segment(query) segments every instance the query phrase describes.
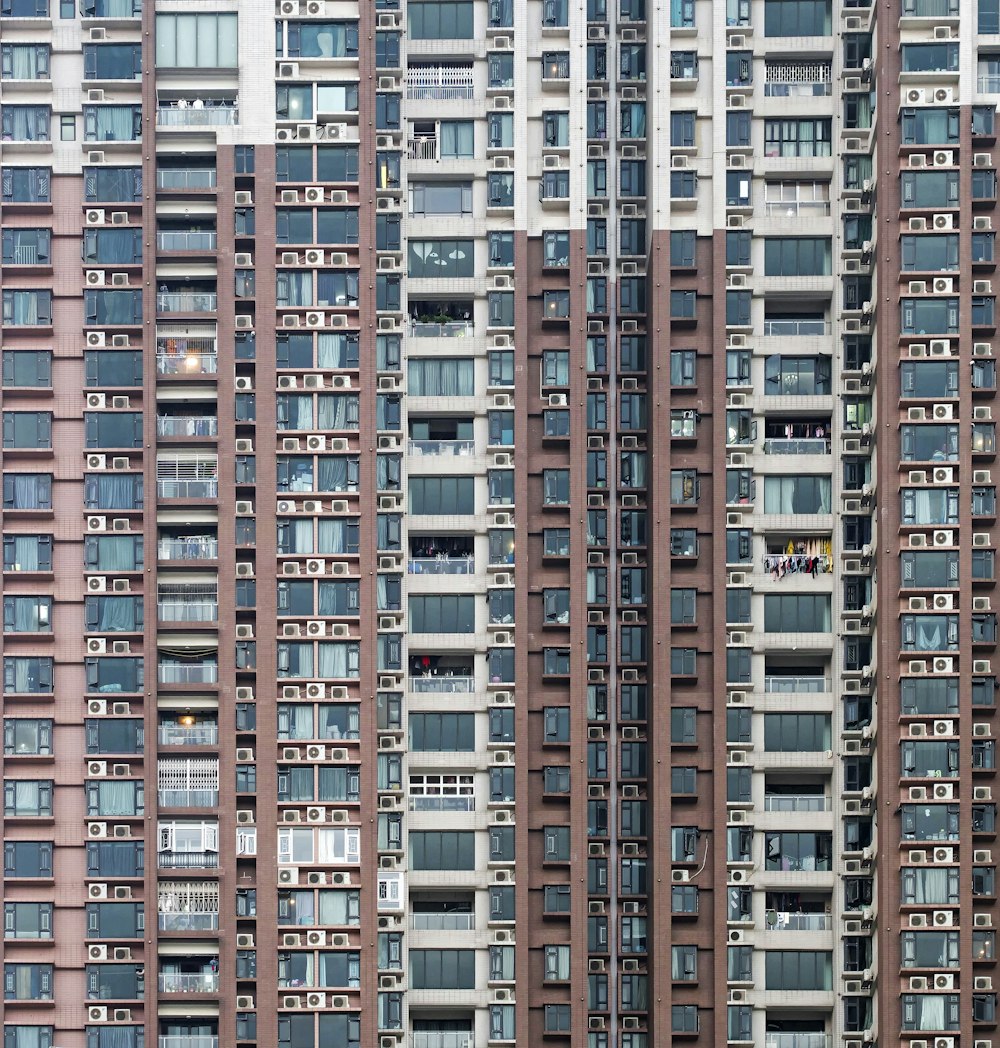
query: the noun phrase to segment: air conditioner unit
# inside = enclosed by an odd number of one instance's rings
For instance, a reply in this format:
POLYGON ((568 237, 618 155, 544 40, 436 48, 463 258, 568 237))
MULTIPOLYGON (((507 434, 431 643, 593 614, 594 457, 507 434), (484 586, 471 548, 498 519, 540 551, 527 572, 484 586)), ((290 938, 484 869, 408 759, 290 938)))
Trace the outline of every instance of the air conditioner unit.
POLYGON ((255 1006, 255 998, 251 995, 238 995, 235 1000, 236 1004, 236 1009, 240 1011, 254 1010, 255 1006))
POLYGON ((933 280, 933 289, 936 294, 949 294, 953 293, 954 287, 954 283, 953 278, 938 277, 933 280))
POLYGON ((933 216, 933 228, 936 230, 951 230, 954 226, 954 216, 949 213, 940 213, 933 216))

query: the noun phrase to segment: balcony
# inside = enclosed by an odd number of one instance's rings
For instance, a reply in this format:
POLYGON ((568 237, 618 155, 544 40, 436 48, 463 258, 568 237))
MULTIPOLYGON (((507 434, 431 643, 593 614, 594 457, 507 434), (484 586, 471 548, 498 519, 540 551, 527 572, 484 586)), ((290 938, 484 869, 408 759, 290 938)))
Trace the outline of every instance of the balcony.
POLYGON ((157 249, 166 252, 195 252, 215 251, 217 246, 217 233, 213 230, 198 231, 194 230, 159 230, 157 234, 157 249))
POLYGON ((219 865, 219 853, 214 851, 160 851, 157 857, 157 866, 161 869, 216 869, 219 865))
POLYGON ((1000 74, 990 74, 988 75, 981 75, 977 77, 978 92, 985 94, 1000 93, 1000 74))
POLYGON ((157 603, 159 621, 182 622, 213 622, 218 620, 218 592, 216 586, 180 585, 162 585, 158 588, 157 603))
POLYGON ((410 65, 406 73, 407 91, 407 98, 411 100, 459 100, 472 99, 474 90, 472 65, 454 66, 416 66, 410 65))
POLYGON ((786 1033, 765 1033, 765 1048, 831 1048, 832 1040, 830 1034, 820 1033, 803 1033, 790 1032, 786 1033))
POLYGON ((457 1031, 412 1031, 410 1037, 412 1048, 474 1048, 474 1034, 457 1031))
POLYGON ((158 679, 160 684, 214 684, 218 682, 218 665, 217 661, 161 659, 158 664, 158 679))
POLYGON ((773 931, 805 931, 812 932, 829 931, 832 927, 832 919, 830 913, 804 912, 793 912, 769 910, 767 914, 767 927, 773 931))
POLYGON ((164 375, 196 375, 217 373, 217 338, 205 336, 191 338, 182 332, 177 334, 168 334, 158 333, 156 341, 157 365, 157 373, 164 375))
POLYGON ((415 693, 438 693, 442 694, 471 693, 475 691, 475 677, 471 675, 459 675, 441 676, 433 675, 409 678, 408 689, 415 693))
POLYGON ((179 993, 217 993, 219 988, 219 976, 217 972, 206 971, 195 973, 161 973, 158 978, 158 986, 159 992, 172 994, 179 993))
POLYGON ((407 157, 411 160, 438 160, 438 140, 436 135, 421 135, 408 139, 407 144, 407 157))
POLYGON ((213 808, 218 806, 219 793, 217 789, 203 788, 193 788, 191 789, 162 789, 158 791, 158 804, 162 807, 195 808, 213 808))
POLYGON ((430 912, 414 912, 411 917, 411 926, 414 930, 437 931, 471 931, 476 929, 475 913, 449 912, 438 913, 430 912))
POLYGON ((213 437, 218 436, 218 420, 216 416, 200 415, 157 415, 157 436, 162 437, 186 437, 190 438, 213 437))
POLYGON ((832 71, 830 62, 789 61, 769 62, 765 62, 765 78, 764 91, 765 97, 813 97, 830 95, 832 91, 832 71))
POLYGON ((218 307, 218 295, 213 291, 168 291, 160 290, 157 295, 157 314, 172 313, 215 313, 218 307))
POLYGON ((832 691, 832 679, 821 676, 801 676, 765 675, 765 693, 774 694, 817 694, 832 691))
POLYGON ((160 498, 184 498, 193 499, 216 498, 218 493, 218 462, 215 456, 194 456, 180 459, 162 459, 157 462, 157 493, 160 498))
POLYGON ((193 746, 216 745, 219 739, 218 724, 212 723, 189 725, 175 723, 171 724, 160 724, 158 730, 158 741, 161 746, 193 746))
POLYGON ((157 549, 158 559, 162 561, 190 561, 213 560, 218 559, 218 541, 216 537, 205 535, 192 535, 180 537, 162 537, 158 540, 157 549))
POLYGON ((219 1048, 219 1039, 216 1035, 160 1035, 158 1039, 157 1048, 219 1048))
POLYGON ((474 324, 467 320, 459 320, 455 321, 412 321, 409 326, 409 337, 446 337, 450 338, 467 337, 472 337, 474 333, 474 324))
POLYGON ((188 168, 158 168, 157 173, 157 188, 165 190, 202 190, 215 188, 217 184, 217 173, 215 168, 192 167, 188 168))
POLYGON ((475 454, 475 440, 409 440, 407 448, 408 454, 420 456, 426 455, 431 456, 470 456, 475 454))
MULTIPOLYGON (((207 932, 219 930, 219 912, 159 912, 158 917, 158 926, 160 931, 177 932, 207 932)), ((199 979, 204 976, 172 976, 171 978, 199 979)), ((208 990, 199 990, 198 992, 211 992, 208 990)))
POLYGON ((831 454, 831 442, 826 438, 765 438, 763 445, 765 454, 782 455, 823 454, 831 454))
POLYGON ((812 337, 829 335, 831 331, 831 326, 827 321, 818 319, 805 319, 799 320, 783 318, 779 319, 764 319, 763 334, 768 337, 812 337))
POLYGON ((828 796, 817 794, 766 794, 764 800, 764 811, 769 812, 797 813, 806 812, 810 813, 831 811, 831 801, 828 796))
POLYGON ((475 561, 470 553, 468 556, 454 558, 445 556, 411 558, 408 562, 408 570, 410 574, 463 575, 471 575, 475 573, 475 561))
POLYGON ((410 810, 416 812, 437 812, 464 813, 476 811, 475 796, 430 795, 410 796, 410 810))
POLYGON ((237 104, 218 104, 197 106, 197 100, 190 105, 183 99, 168 105, 158 105, 156 112, 156 122, 158 127, 198 127, 231 126, 239 124, 239 109, 237 104))

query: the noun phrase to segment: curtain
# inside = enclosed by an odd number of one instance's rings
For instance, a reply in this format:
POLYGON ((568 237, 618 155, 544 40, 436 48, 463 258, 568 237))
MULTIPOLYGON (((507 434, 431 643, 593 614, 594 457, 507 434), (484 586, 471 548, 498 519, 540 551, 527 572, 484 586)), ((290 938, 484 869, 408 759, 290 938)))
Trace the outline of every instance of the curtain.
POLYGON ((33 45, 15 45, 11 48, 12 56, 11 77, 16 80, 34 80, 39 70, 37 46, 33 45))
POLYGON ((279 737, 293 740, 310 739, 315 737, 313 726, 313 712, 312 707, 303 705, 286 706, 283 715, 287 726, 279 732, 279 737))
MULTIPOLYGON (((351 893, 342 891, 320 891, 319 896, 319 915, 318 924, 340 926, 351 923, 348 903, 351 893)), ((310 905, 312 900, 312 893, 309 893, 310 905)), ((314 923, 310 921, 306 923, 314 923)))
POLYGON ((133 478, 127 475, 123 476, 103 475, 92 478, 96 483, 96 495, 93 508, 108 509, 130 509, 135 508, 135 494, 133 486, 133 478))
POLYGON ((116 782, 110 781, 97 783, 98 795, 98 811, 101 816, 123 816, 136 814, 136 799, 133 782, 116 782))
POLYGON ((915 650, 932 651, 943 650, 948 646, 944 633, 943 623, 938 616, 915 616, 915 650))
POLYGON ((925 868, 915 870, 915 875, 913 880, 914 890, 913 903, 920 905, 947 904, 949 900, 948 869, 925 868))
POLYGON ((124 844, 117 842, 110 842, 105 844, 100 843, 96 846, 100 849, 100 875, 108 877, 134 877, 136 873, 137 854, 135 845, 131 843, 124 844))
POLYGON ((318 398, 317 429, 324 430, 335 430, 356 429, 358 425, 359 400, 356 395, 333 395, 322 395, 318 398))
POLYGON ((321 368, 346 368, 352 365, 351 339, 344 335, 319 334, 317 341, 317 366, 321 368))
POLYGON ((919 1009, 917 1028, 921 1030, 939 1030, 946 1029, 945 1004, 945 995, 923 995, 916 998, 916 1005, 919 1009))
POLYGON ((474 363, 471 358, 454 359, 435 360, 427 359, 410 361, 408 371, 408 387, 411 396, 474 396, 474 363))
POLYGON ((380 573, 376 575, 377 581, 377 608, 384 609, 388 607, 388 576, 380 573))
POLYGON ((14 632, 36 632, 49 625, 49 606, 39 598, 14 598, 14 632))
POLYGON ((313 428, 313 398, 311 394, 288 395, 285 401, 285 422, 281 428, 292 430, 309 430, 313 428))
POLYGON ((39 782, 22 780, 14 782, 14 809, 16 814, 35 814, 41 812, 41 788, 39 782))
POLYGON ((133 571, 136 567, 136 547, 132 537, 116 536, 110 536, 103 539, 99 548, 98 563, 100 570, 115 571, 133 571))
POLYGON ((39 543, 36 536, 14 536, 14 561, 21 571, 39 571, 39 543))
POLYGON ((279 274, 277 285, 277 305, 286 307, 307 306, 311 305, 313 300, 312 285, 312 274, 307 272, 303 273, 285 272, 279 274))
POLYGON ((11 295, 12 309, 11 323, 17 325, 35 325, 39 323, 40 312, 39 308, 40 298, 39 294, 35 292, 15 292, 11 295))
MULTIPOLYGON (((311 925, 316 923, 314 904, 315 894, 311 891, 290 893, 294 898, 294 908, 293 912, 295 918, 294 923, 298 925, 311 925)), ((324 904, 331 896, 338 900, 347 893, 338 892, 320 892, 320 924, 340 924, 346 922, 338 921, 329 921, 323 916, 326 908, 324 904)))
POLYGON ((301 520, 283 520, 278 529, 278 545, 280 553, 301 553, 306 554, 314 552, 313 535, 313 523, 311 519, 301 520))
POLYGON ((12 481, 12 490, 13 498, 11 508, 20 509, 37 508, 42 504, 39 478, 34 475, 19 475, 15 474, 10 477, 12 481))
POLYGON ((103 141, 131 141, 134 137, 134 107, 130 105, 95 106, 94 115, 96 131, 96 140, 103 141))
POLYGON ((474 156, 474 124, 470 121, 441 121, 440 126, 440 154, 442 158, 470 157, 474 156))
POLYGON ((316 490, 325 492, 330 491, 337 492, 349 490, 349 481, 348 470, 349 458, 341 456, 326 456, 319 459, 318 466, 318 480, 316 490))
POLYGON ((47 141, 49 136, 46 121, 41 118, 39 114, 46 111, 40 107, 30 106, 17 106, 11 105, 4 108, 3 131, 5 140, 24 141, 47 141))
POLYGON ((334 705, 327 704, 319 706, 319 723, 316 737, 326 739, 358 738, 360 727, 360 711, 358 705, 334 705))
POLYGON ((317 675, 322 678, 342 678, 350 676, 349 657, 350 645, 345 643, 320 643, 318 647, 317 675))
POLYGON ((100 612, 99 617, 98 630, 102 632, 125 632, 134 630, 136 625, 135 618, 135 602, 132 597, 118 598, 104 598, 99 607, 100 612))

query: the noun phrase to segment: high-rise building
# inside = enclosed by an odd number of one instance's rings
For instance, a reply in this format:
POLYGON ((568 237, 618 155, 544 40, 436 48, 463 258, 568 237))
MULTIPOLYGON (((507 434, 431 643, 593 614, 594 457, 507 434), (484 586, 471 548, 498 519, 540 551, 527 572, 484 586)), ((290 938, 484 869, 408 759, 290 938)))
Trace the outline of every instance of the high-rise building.
POLYGON ((989 0, 215 0, 2 0, 0 11, 4 844, 4 1048, 659 1048, 670 1045, 794 1048, 993 1048, 996 1026, 996 502, 996 106, 1000 92, 1000 2, 989 0))

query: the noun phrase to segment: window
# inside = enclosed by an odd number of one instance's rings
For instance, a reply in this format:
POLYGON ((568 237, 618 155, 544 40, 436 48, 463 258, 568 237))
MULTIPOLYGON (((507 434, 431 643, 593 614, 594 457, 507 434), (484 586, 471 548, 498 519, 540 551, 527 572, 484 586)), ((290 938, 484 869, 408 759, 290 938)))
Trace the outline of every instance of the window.
POLYGON ((769 237, 765 239, 765 276, 804 276, 827 275, 831 274, 831 241, 826 238, 792 237, 785 238, 769 237))
POLYGON ((419 870, 473 870, 475 866, 475 833, 468 831, 411 831, 409 835, 412 869, 419 870))
POLYGON ((4 845, 4 878, 51 878, 53 874, 53 843, 48 841, 7 841, 4 845))
POLYGON ((772 119, 765 120, 765 157, 826 157, 831 156, 832 123, 830 119, 790 119, 786 120, 772 119))
POLYGON ((409 597, 409 629, 415 633, 475 633, 475 619, 474 596, 451 596, 423 595, 409 597))
MULTIPOLYGON (((288 21, 287 26, 287 47, 284 53, 289 57, 318 58, 340 58, 356 56, 358 52, 358 26, 356 21, 330 21, 304 22, 288 21)), ((386 65, 385 56, 387 42, 380 38, 383 60, 382 65, 386 65)), ((281 55, 280 27, 279 23, 276 53, 281 55)), ((379 38, 390 37, 396 34, 378 33, 379 38)), ((217 18, 234 16, 207 16, 217 18)), ((235 40, 235 23, 232 32, 235 40)), ((159 18, 156 32, 159 32, 159 18)))
POLYGON ((785 752, 821 752, 831 748, 831 717, 825 714, 795 713, 764 715, 764 743, 766 751, 785 752))
POLYGON ((47 1001, 53 999, 54 989, 54 967, 50 964, 9 963, 4 965, 4 999, 10 1001, 47 1001))
POLYGON ((957 144, 959 140, 959 109, 921 107, 901 110, 902 140, 903 145, 942 145, 957 144))
POLYGON ((764 599, 764 632, 828 632, 831 627, 831 609, 829 596, 806 594, 793 595, 766 595, 764 599))

